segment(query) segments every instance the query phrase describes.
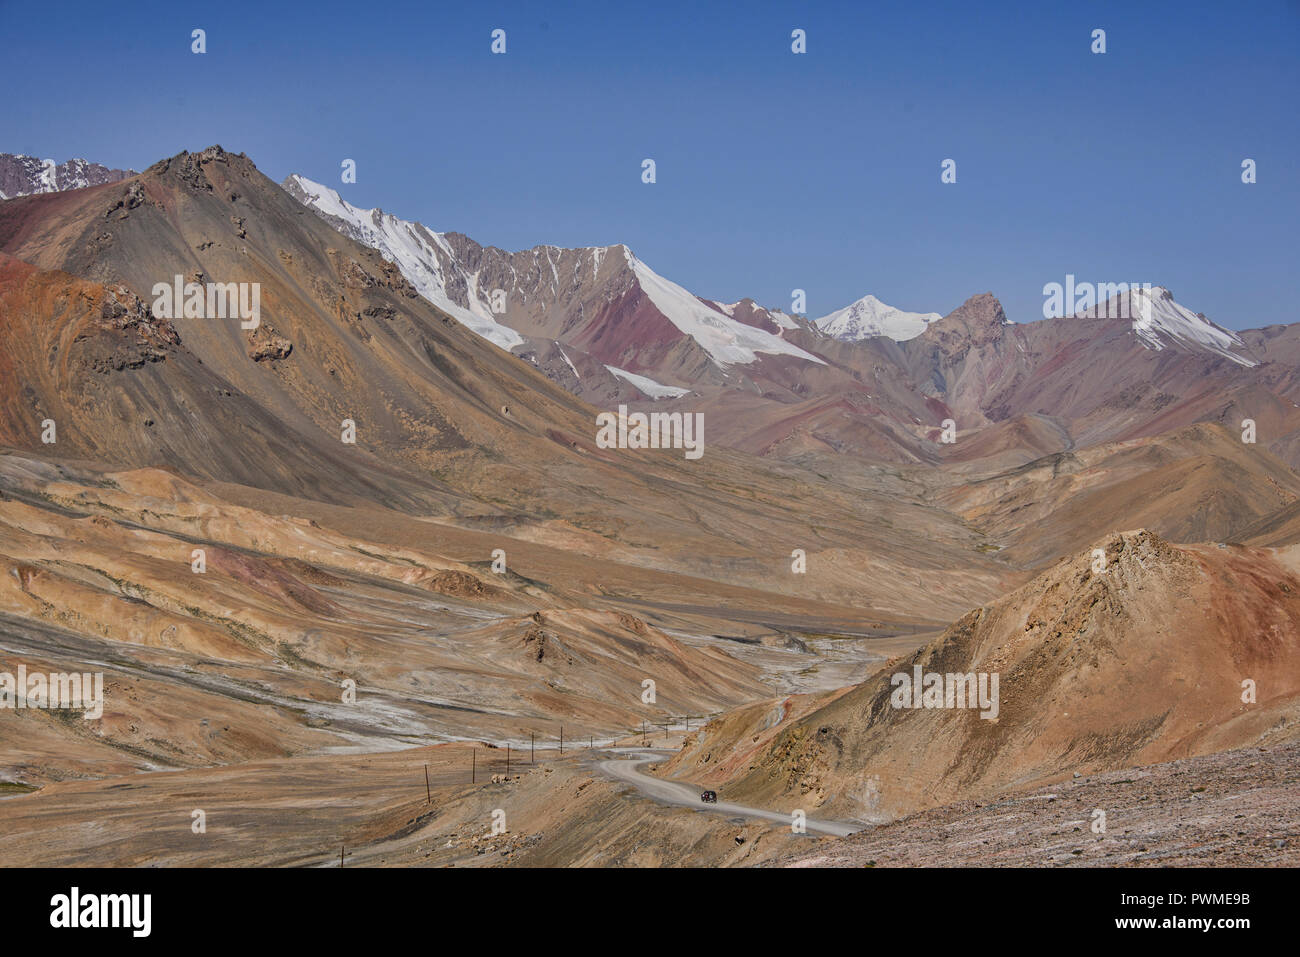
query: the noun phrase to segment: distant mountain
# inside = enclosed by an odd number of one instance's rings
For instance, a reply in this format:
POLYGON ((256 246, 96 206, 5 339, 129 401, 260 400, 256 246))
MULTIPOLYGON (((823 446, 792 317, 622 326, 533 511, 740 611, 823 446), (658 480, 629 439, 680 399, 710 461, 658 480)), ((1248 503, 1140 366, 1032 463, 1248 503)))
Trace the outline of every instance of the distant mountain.
POLYGON ((334 190, 296 175, 281 184, 290 194, 344 234, 381 252, 425 298, 489 341, 525 359, 562 387, 599 407, 625 401, 657 402, 707 412, 714 441, 761 456, 798 461, 828 455, 923 464, 996 452, 1006 462, 1089 443, 1149 435, 1205 420, 1239 429, 1243 418, 1255 419, 1267 447, 1288 462, 1300 461, 1300 325, 1235 334, 1181 305, 1161 286, 1126 294, 1074 316, 1015 323, 991 292, 972 297, 946 315, 905 312, 870 296, 814 321, 762 306, 747 297, 731 303, 703 298, 655 272, 623 245, 579 248, 540 246, 513 253, 385 213, 351 206, 334 190), (941 444, 942 424, 955 422, 961 440, 941 444), (975 431, 999 427, 972 445, 975 431))
POLYGON ((825 333, 837 339, 852 341, 881 336, 898 341, 910 340, 923 333, 929 324, 942 318, 938 313, 917 313, 907 312, 885 304, 872 295, 867 295, 848 306, 815 320, 814 324, 825 333))
POLYGON ((738 319, 720 305, 698 297, 655 272, 623 245, 569 249, 544 245, 513 253, 479 244, 461 233, 441 233, 377 209, 362 210, 344 201, 335 190, 293 174, 281 184, 291 194, 345 234, 377 250, 400 269, 421 295, 494 344, 534 361, 552 378, 590 400, 681 395, 701 385, 723 386, 738 368, 741 376, 760 375, 765 359, 789 357, 810 364, 825 364, 822 359, 785 340, 771 323, 738 319))
POLYGON ((1168 348, 1182 348, 1188 350, 1209 352, 1246 367, 1256 366, 1258 362, 1247 354, 1244 342, 1238 335, 1215 324, 1202 314, 1192 312, 1175 301, 1171 293, 1162 286, 1122 293, 1079 314, 1078 318, 1123 317, 1131 320, 1133 331, 1148 348, 1159 351, 1168 348))
POLYGON ((82 188, 120 181, 136 173, 128 170, 111 169, 84 159, 70 159, 61 164, 21 154, 0 153, 0 200, 27 195, 82 188))

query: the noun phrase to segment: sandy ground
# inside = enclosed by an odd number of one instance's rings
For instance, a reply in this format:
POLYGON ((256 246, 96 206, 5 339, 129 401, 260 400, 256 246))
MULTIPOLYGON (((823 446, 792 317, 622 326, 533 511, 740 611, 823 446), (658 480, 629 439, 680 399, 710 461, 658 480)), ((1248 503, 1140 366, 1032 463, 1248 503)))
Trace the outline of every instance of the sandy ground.
MULTIPOLYGON (((716 811, 665 805, 600 772, 597 765, 610 755, 598 749, 539 750, 532 764, 527 751, 511 752, 509 774, 505 750, 462 743, 376 754, 316 756, 227 767, 137 774, 117 778, 49 784, 36 793, 6 789, 0 799, 0 866, 340 866, 389 866, 544 866, 577 865, 648 866, 755 863, 826 839, 793 834, 784 825, 716 811), (206 832, 195 833, 195 810, 204 811, 206 832), (497 819, 506 830, 493 835, 497 819)), ((678 744, 681 736, 647 735, 650 744, 678 744)))

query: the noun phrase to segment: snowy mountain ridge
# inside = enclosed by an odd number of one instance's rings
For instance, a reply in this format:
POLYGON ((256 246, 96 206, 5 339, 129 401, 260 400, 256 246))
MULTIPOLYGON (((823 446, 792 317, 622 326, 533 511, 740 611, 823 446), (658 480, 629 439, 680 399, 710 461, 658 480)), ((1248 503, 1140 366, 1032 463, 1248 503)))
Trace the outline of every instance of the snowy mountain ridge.
MULTIPOLYGON (((407 221, 378 209, 362 210, 343 200, 337 191, 294 173, 282 185, 300 201, 314 209, 352 238, 374 248, 395 264, 422 295, 480 335, 509 351, 525 344, 525 339, 493 309, 492 290, 479 287, 480 271, 473 271, 458 255, 447 233, 438 233, 417 222, 407 221)), ((589 247, 573 250, 547 245, 529 249, 541 279, 531 285, 532 303, 527 288, 519 294, 520 301, 534 306, 539 295, 548 307, 563 298, 572 298, 574 287, 596 282, 602 271, 624 267, 649 301, 679 332, 695 340, 720 367, 754 363, 761 354, 786 355, 822 365, 824 361, 773 333, 740 322, 652 270, 621 244, 607 247, 589 247), (557 262, 578 253, 580 260, 562 275, 557 262)))
POLYGON ((813 324, 827 335, 840 340, 854 341, 881 336, 902 342, 915 338, 923 333, 929 324, 941 318, 938 313, 917 313, 909 312, 887 305, 872 295, 866 295, 848 306, 815 320, 813 324))

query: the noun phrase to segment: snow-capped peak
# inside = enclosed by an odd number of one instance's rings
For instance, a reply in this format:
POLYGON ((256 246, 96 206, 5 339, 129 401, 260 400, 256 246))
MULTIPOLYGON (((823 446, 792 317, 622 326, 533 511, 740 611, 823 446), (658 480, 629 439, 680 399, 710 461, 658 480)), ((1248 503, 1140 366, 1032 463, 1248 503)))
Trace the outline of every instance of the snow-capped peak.
POLYGON ((1233 350, 1245 349, 1245 344, 1236 334, 1189 310, 1175 301, 1171 293, 1163 287, 1155 286, 1145 288, 1136 286, 1078 315, 1085 318, 1110 317, 1130 319, 1133 331, 1147 348, 1160 352, 1170 346, 1211 352, 1246 367, 1254 367, 1257 362, 1233 350))
POLYGON ((352 238, 379 251, 384 257, 394 263, 422 296, 482 337, 508 351, 525 342, 516 331, 496 321, 489 309, 474 295, 468 296, 468 308, 455 303, 447 293, 443 263, 452 261, 451 250, 443 235, 432 231, 418 223, 402 220, 379 209, 362 210, 343 200, 337 191, 293 173, 283 184, 289 192, 321 213, 341 222, 343 231, 352 238))
POLYGON ((660 276, 643 263, 624 246, 623 250, 642 290, 658 310, 681 332, 691 337, 720 365, 747 364, 755 362, 758 353, 792 356, 824 366, 824 361, 770 332, 747 325, 708 305, 682 287, 660 276))
POLYGON ((929 324, 942 318, 938 313, 917 313, 907 312, 885 304, 872 295, 866 295, 848 306, 815 320, 814 325, 833 338, 852 341, 881 336, 897 341, 905 341, 921 335, 929 324))
POLYGON ((1189 310, 1177 303, 1169 291, 1161 287, 1153 287, 1146 290, 1139 289, 1132 293, 1133 307, 1133 329, 1144 342, 1157 350, 1163 348, 1164 340, 1171 339, 1184 345, 1198 346, 1223 356, 1241 365, 1249 367, 1257 365, 1255 361, 1234 353, 1232 348, 1241 348, 1245 345, 1236 334, 1189 310))

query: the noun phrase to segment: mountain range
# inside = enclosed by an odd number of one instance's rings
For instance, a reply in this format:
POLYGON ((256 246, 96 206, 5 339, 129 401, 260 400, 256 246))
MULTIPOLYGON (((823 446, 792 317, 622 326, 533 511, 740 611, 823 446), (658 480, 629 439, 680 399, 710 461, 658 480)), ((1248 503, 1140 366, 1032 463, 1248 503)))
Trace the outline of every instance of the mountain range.
POLYGON ((213 145, 128 173, 73 160, 51 182, 41 162, 9 156, 0 181, 0 624, 0 654, 50 670, 106 672, 104 720, 84 723, 39 710, 0 712, 1 814, 31 840, 56 840, 52 860, 306 863, 331 859, 343 816, 373 853, 456 863, 479 855, 465 835, 499 801, 537 828, 536 842, 502 849, 503 861, 591 862, 594 845, 625 861, 716 863, 738 853, 725 818, 642 808, 576 758, 560 760, 517 784, 498 753, 555 737, 636 745, 654 725, 680 749, 655 772, 787 813, 796 806, 867 824, 1050 784, 1064 776, 1293 743, 1298 711, 1300 492, 1300 325, 1268 325, 1233 333, 1153 286, 1060 318, 1009 318, 992 292, 978 292, 947 314, 902 312, 868 296, 821 319, 698 295, 657 273, 625 246, 508 251, 345 202, 338 192, 295 175, 277 185, 247 157, 213 145), (247 773, 268 783, 236 788, 268 842, 180 850, 145 833, 152 818, 247 773), (1001 673, 1001 715, 892 708, 890 677, 913 670, 1001 673), (597 415, 702 415, 704 455, 694 460, 672 447, 618 448, 597 441, 597 415), (324 799, 340 773, 355 782, 360 754, 399 775, 432 765, 443 818, 409 808, 390 783, 359 804, 351 792, 324 799), (226 287, 258 290, 256 319, 204 309, 226 287), (129 782, 133 809, 94 831, 104 800, 129 782), (497 781, 461 780, 466 750, 492 759, 497 781), (196 309, 159 307, 177 284, 208 292, 196 309), (336 810, 289 828, 284 808, 313 809, 321 799, 336 810), (411 769, 380 755, 418 748, 411 769), (1259 685, 1256 702, 1240 699, 1244 679, 1259 685))
POLYGON ((563 249, 544 245, 513 254, 383 212, 355 208, 331 189, 294 174, 282 187, 342 232, 382 253, 426 297, 480 335, 532 363, 555 382, 592 403, 675 399, 712 414, 720 441, 757 454, 802 460, 808 455, 847 454, 896 461, 931 461, 958 448, 937 448, 931 439, 943 420, 952 417, 961 433, 1034 415, 1054 418, 1065 445, 1148 434, 1216 415, 1225 424, 1237 416, 1266 421, 1262 442, 1293 464, 1299 426, 1294 361, 1300 334, 1288 326, 1233 333, 1179 304, 1159 286, 1131 295, 1126 291, 1071 317, 1011 323, 990 293, 974 297, 948 315, 903 312, 869 295, 842 309, 812 321, 746 300, 727 304, 696 295, 656 273, 624 246, 563 249), (1282 398, 1283 406, 1258 394, 1260 408, 1250 409, 1257 387, 1282 398), (1213 410, 1209 388, 1223 401, 1213 410))

